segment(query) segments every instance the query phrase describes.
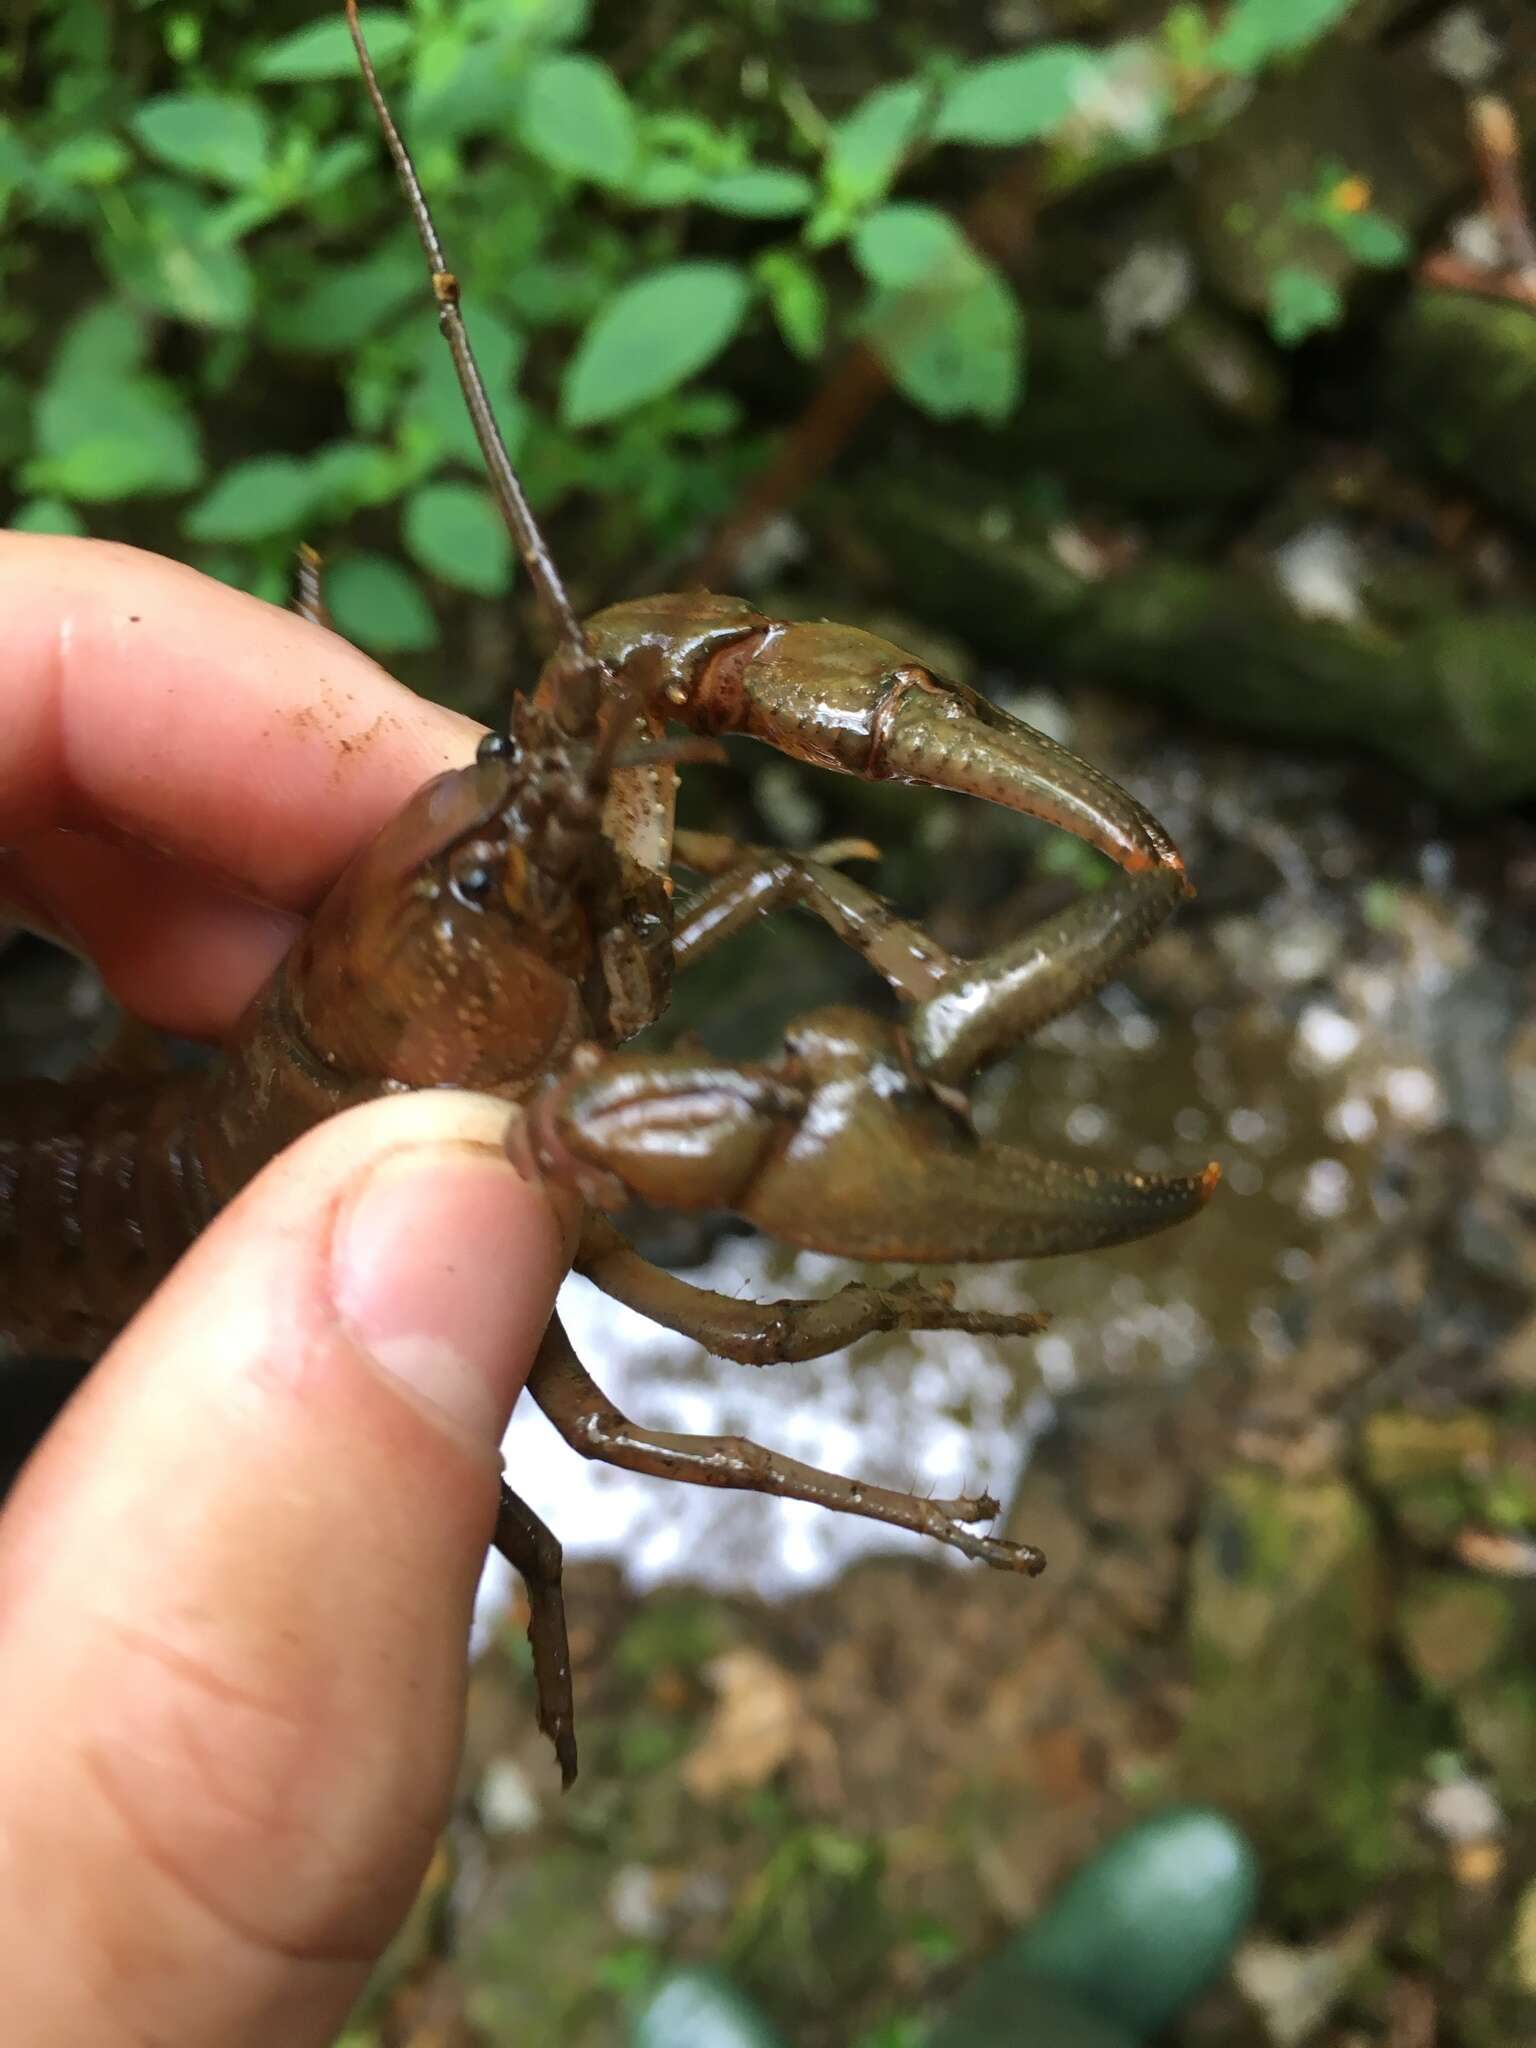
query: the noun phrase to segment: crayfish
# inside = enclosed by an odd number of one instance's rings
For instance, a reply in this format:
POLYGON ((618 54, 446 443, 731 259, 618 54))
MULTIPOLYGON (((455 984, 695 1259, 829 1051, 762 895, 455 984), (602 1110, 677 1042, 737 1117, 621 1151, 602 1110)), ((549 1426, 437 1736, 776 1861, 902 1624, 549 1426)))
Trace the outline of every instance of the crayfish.
MULTIPOLYGON (((1117 1244, 1188 1218, 1212 1192, 1217 1168, 1186 1176, 1088 1170, 981 1138, 965 1090, 975 1070, 1103 985, 1189 893, 1179 853, 1155 819, 1121 788, 1058 744, 872 634, 836 625, 782 623, 731 597, 682 593, 623 603, 579 622, 506 453, 467 337, 455 279, 347 0, 362 73, 425 251, 438 311, 498 502, 551 625, 555 649, 530 694, 514 693, 506 730, 486 734, 474 762, 430 781, 342 875, 212 1066, 147 1082, 32 1087, 0 1149, 0 1227, 6 1286, 0 1332, 22 1346, 87 1356, 107 1343, 200 1229, 270 1157, 314 1122, 383 1091, 453 1084, 521 1103, 520 1163, 579 1192, 589 1206, 575 1268, 626 1305, 744 1364, 814 1358, 875 1330, 1034 1331, 1041 1317, 968 1311, 942 1283, 851 1284, 825 1300, 747 1304, 701 1290, 643 1260, 609 1218, 633 1198, 684 1209, 728 1209, 790 1243, 856 1259, 943 1263, 1027 1258, 1117 1244), (677 763, 726 733, 752 735, 800 761, 849 774, 969 793, 1060 826, 1112 857, 1120 877, 983 958, 958 960, 840 865, 860 844, 788 854, 672 827, 677 763), (752 920, 791 905, 817 918, 884 977, 901 1001, 894 1021, 838 1006, 799 1016, 775 1058, 736 1064, 697 1053, 618 1050, 665 1010, 673 978, 752 920), (54 1262, 35 1253, 39 1238, 79 1250, 83 1215, 94 1221, 90 1257, 54 1262), (674 903, 670 864, 702 878, 698 893, 674 903)), ((1045 1562, 1037 1551, 979 1530, 998 1510, 986 1496, 932 1500, 826 1473, 744 1440, 664 1434, 628 1420, 595 1385, 555 1318, 527 1386, 565 1440, 585 1456, 672 1479, 809 1500, 931 1536, 976 1561, 1033 1575, 1045 1562)), ((568 1784, 577 1767, 558 1542, 504 1483, 494 1542, 526 1582, 540 1717, 568 1784)), ((314 561, 302 570, 298 609, 327 623, 314 561)))

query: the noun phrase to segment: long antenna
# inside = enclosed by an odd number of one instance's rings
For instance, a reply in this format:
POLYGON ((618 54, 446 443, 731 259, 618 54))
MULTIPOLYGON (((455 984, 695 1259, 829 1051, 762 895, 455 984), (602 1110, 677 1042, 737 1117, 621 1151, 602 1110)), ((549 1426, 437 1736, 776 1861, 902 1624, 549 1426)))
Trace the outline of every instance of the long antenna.
POLYGON ((607 674, 590 645, 515 472, 499 428, 462 317, 458 279, 448 266, 417 172, 384 98, 360 25, 357 0, 346 0, 346 16, 364 81, 407 200, 428 265, 441 328, 449 347, 499 510, 555 630, 562 671, 563 725, 576 730, 589 728, 607 691, 607 674))

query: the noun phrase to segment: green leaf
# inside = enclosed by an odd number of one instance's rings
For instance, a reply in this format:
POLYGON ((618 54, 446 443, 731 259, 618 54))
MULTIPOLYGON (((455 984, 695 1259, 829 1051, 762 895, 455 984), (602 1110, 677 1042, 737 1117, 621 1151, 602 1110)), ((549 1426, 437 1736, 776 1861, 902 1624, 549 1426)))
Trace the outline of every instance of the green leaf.
POLYGON ((314 506, 315 490, 310 465, 286 456, 263 456, 240 463, 225 473, 205 496, 185 514, 182 526, 190 539, 200 542, 250 543, 285 534, 297 536, 314 506))
MULTIPOLYGON (((306 81, 341 78, 356 80, 359 62, 345 21, 340 16, 311 23, 267 46, 252 66, 253 77, 262 81, 306 81)), ((382 68, 411 45, 412 26, 398 13, 370 9, 362 11, 361 24, 369 52, 376 66, 382 68)))
POLYGON ((107 387, 90 378, 49 385, 39 397, 36 418, 38 455, 23 471, 27 488, 90 503, 183 491, 198 483, 202 467, 195 426, 170 386, 142 375, 107 387))
POLYGON ((132 297, 191 324, 214 328, 237 328, 247 325, 254 309, 255 282, 242 250, 214 239, 214 214, 196 191, 170 180, 142 177, 132 188, 136 204, 133 215, 113 217, 114 234, 104 237, 99 245, 102 259, 132 297))
POLYGON ((420 566, 450 584, 486 596, 500 596, 510 585, 514 565, 508 533, 487 491, 463 483, 447 482, 424 485, 405 502, 402 529, 407 547, 420 566))
POLYGON ((417 250, 404 244, 385 248, 355 264, 327 265, 312 282, 292 296, 275 292, 262 308, 263 326, 279 346, 328 354, 347 354, 392 315, 414 300, 429 304, 429 292, 417 250))
POLYGON ((706 181, 698 165, 685 158, 664 154, 644 158, 625 181, 625 195, 636 205, 650 208, 663 209, 691 203, 701 197, 706 181))
POLYGON ((795 354, 808 361, 819 356, 825 345, 827 326, 827 299, 824 287, 812 266, 792 250, 769 250, 757 259, 755 270, 767 292, 773 317, 786 343, 795 354))
POLYGON ((953 219, 937 209, 912 203, 884 207, 863 221, 851 241, 854 258, 876 288, 862 324, 864 337, 882 358, 899 390, 937 418, 969 414, 1000 421, 1016 404, 1023 379, 1024 315, 1006 280, 973 248, 953 219))
POLYGON ((923 122, 929 97, 924 86, 915 80, 877 88, 835 127, 823 170, 828 190, 843 206, 864 206, 885 194, 923 122))
POLYGON ((1274 338, 1284 346, 1293 346, 1312 334, 1338 325, 1344 314, 1343 302, 1335 286, 1321 275, 1303 267, 1294 265, 1278 267, 1269 280, 1268 323, 1274 338))
POLYGON ((116 183, 132 165, 134 160, 125 146, 115 135, 102 131, 86 131, 69 136, 45 156, 42 167, 45 174, 65 184, 97 188, 116 183))
POLYGON ((252 100, 216 94, 165 95, 147 102, 131 117, 129 125, 144 148, 167 165, 242 191, 260 180, 267 168, 268 146, 266 123, 260 108, 252 100))
POLYGON ((943 274, 967 268, 972 261, 980 262, 955 220, 940 209, 911 202, 885 206, 867 217, 855 231, 850 244, 854 259, 873 284, 891 287, 938 281, 943 274))
MULTIPOLYGON (((425 427, 442 453, 480 467, 482 456, 449 350, 434 326, 423 331, 420 349, 421 373, 405 402, 403 417, 408 422, 425 427)), ((503 438, 514 459, 526 427, 526 409, 515 392, 523 352, 523 338, 509 324, 479 306, 465 316, 466 328, 503 438)))
POLYGON ((73 381, 110 380, 132 373, 139 367, 147 351, 148 339, 142 320, 120 301, 106 300, 78 316, 65 331, 54 354, 49 373, 50 386, 73 381))
POLYGON ((1255 73, 1273 58, 1305 50, 1347 14, 1355 0, 1235 0, 1223 29, 1211 45, 1210 58, 1216 65, 1243 74, 1255 73))
POLYGON ((807 210, 815 194, 811 181, 798 172, 782 168, 762 166, 726 174, 707 183, 697 194, 700 203, 720 211, 748 218, 789 218, 807 210))
POLYGON ((342 518, 358 508, 385 504, 399 492, 402 462, 392 451, 373 443, 342 439, 317 451, 309 463, 316 518, 330 521, 342 518))
POLYGON ((636 122, 629 102, 610 69, 595 59, 580 54, 561 54, 544 57, 532 67, 525 80, 517 124, 520 141, 534 156, 559 171, 611 186, 621 186, 635 167, 638 150, 636 122))
POLYGON ((1386 216, 1373 211, 1354 213, 1332 210, 1328 216, 1328 223, 1334 233, 1359 263, 1376 268, 1395 268, 1409 261, 1413 247, 1410 237, 1398 224, 1386 216))
POLYGON ((21 186, 32 174, 32 161, 13 124, 0 115, 0 203, 7 199, 11 192, 21 186))
POLYGON ((9 520, 9 527, 15 531, 42 534, 84 536, 88 530, 84 521, 74 507, 58 497, 45 497, 28 500, 16 509, 9 520))
POLYGON ((382 555, 358 551, 326 565, 325 598, 337 630, 358 645, 379 653, 426 651, 437 643, 437 621, 415 578, 382 555))
POLYGON ((1071 114, 1096 68, 1095 54, 1080 45, 1060 43, 977 63, 964 69, 946 91, 933 125, 934 139, 992 146, 1018 145, 1049 133, 1071 114))
POLYGON ((734 265, 696 260, 663 267, 629 284, 611 298, 583 333, 561 383, 561 417, 571 427, 589 426, 616 417, 678 386, 714 359, 737 333, 749 301, 748 281, 734 265))

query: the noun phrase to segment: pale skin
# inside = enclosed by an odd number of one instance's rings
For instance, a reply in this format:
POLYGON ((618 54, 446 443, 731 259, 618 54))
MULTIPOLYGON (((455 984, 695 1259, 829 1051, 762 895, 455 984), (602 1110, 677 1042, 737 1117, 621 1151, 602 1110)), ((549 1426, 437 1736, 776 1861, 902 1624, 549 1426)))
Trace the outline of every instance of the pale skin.
MULTIPOLYGON (((496 1513, 499 1439, 571 1251, 573 1215, 508 1164, 506 1105, 445 1089, 368 1104, 318 1128, 267 1168, 212 1226, 104 1357, 33 1459, 0 1517, 0 1962, 13 2048, 91 2041, 93 2048, 271 2048, 328 2044, 411 1898, 445 1814, 458 1758, 469 1611, 496 1513)), ((104 544, 0 534, 0 917, 64 936, 96 960, 115 995, 150 1023, 216 1037, 264 979, 336 869, 429 776, 472 750, 475 728, 406 692, 345 643, 165 560, 104 544)))

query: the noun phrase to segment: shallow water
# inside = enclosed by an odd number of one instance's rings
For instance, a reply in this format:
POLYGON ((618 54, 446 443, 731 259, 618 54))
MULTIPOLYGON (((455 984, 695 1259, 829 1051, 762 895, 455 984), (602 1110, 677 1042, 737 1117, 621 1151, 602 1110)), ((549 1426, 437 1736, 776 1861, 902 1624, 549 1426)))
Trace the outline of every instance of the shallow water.
MULTIPOLYGON (((979 1340, 949 1333, 875 1338, 826 1360, 762 1371, 721 1363, 571 1281, 562 1302, 576 1346, 619 1407, 662 1429, 746 1434, 804 1459, 885 1483, 942 1493, 984 1486, 1007 1503, 1023 1490, 1019 1534, 1028 1535, 1028 1452, 1064 1394, 1174 1381, 1197 1397, 1202 1370, 1232 1352, 1279 1377, 1306 1328, 1310 1284, 1322 1259, 1369 1235, 1398 1201, 1392 1165, 1448 1124, 1488 1141, 1499 1130, 1504 1046, 1530 991, 1529 969, 1494 966, 1483 949, 1500 910, 1459 880, 1449 847, 1414 835, 1406 798, 1397 848, 1333 798, 1342 772, 1214 744, 1202 754, 1186 742, 1147 754, 1127 779, 1184 841, 1207 896, 1159 940, 1129 978, 1048 1029, 1026 1052, 986 1077, 977 1094, 981 1128, 1038 1150, 1091 1163, 1185 1170, 1219 1159, 1224 1184, 1195 1222, 1114 1252, 955 1272, 966 1302, 1049 1311, 1052 1328, 1036 1340, 979 1340)), ((531 1412, 519 1416, 506 1444, 509 1472, 575 1556, 620 1557, 638 1585, 679 1578, 772 1595, 807 1588, 873 1551, 911 1551, 922 1539, 806 1506, 674 1485, 584 1464, 531 1412)), ((704 1286, 743 1294, 826 1293, 859 1269, 734 1237, 686 1276, 704 1286)))

